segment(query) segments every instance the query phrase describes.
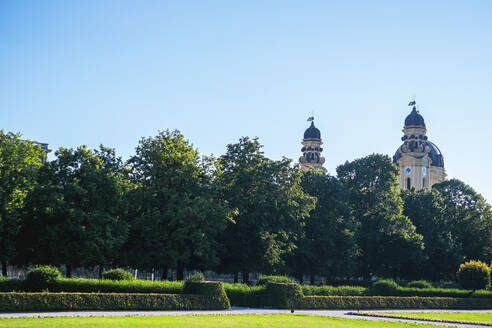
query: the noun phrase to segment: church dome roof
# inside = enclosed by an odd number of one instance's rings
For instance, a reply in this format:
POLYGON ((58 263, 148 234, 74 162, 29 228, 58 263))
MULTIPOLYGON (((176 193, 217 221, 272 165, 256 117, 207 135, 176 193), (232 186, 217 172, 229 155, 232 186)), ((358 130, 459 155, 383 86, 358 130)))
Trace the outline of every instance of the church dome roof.
MULTIPOLYGON (((444 158, 439 148, 433 143, 429 141, 426 141, 426 147, 427 145, 430 149, 430 153, 429 151, 428 155, 432 161, 431 166, 444 168, 444 158)), ((399 147, 398 149, 393 157, 393 162, 397 165, 397 161, 402 157, 402 155, 399 147)))
POLYGON ((405 122, 405 127, 411 126, 424 127, 425 129, 425 124, 424 119, 417 111, 415 106, 414 106, 411 113, 406 117, 405 122))
POLYGON ((314 126, 314 122, 311 121, 311 126, 307 129, 305 130, 304 135, 304 139, 321 139, 321 135, 319 129, 318 129, 314 126))

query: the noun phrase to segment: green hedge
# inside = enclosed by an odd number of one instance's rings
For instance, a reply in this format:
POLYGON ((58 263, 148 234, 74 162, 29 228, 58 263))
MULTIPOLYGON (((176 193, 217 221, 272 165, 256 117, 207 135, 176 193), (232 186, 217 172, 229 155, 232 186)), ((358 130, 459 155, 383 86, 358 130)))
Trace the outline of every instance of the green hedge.
POLYGON ((415 297, 409 297, 361 296, 304 296, 300 302, 296 304, 296 309, 492 309, 492 299, 462 298, 415 297))
POLYGON ((212 297, 203 295, 165 294, 146 294, 104 293, 0 293, 0 312, 18 312, 41 311, 72 311, 95 310, 213 310, 228 309, 224 302, 219 302, 212 297))
POLYGON ((303 294, 307 296, 365 296, 366 294, 367 288, 358 286, 302 286, 303 294))
POLYGON ((171 294, 183 294, 183 282, 169 281, 130 280, 113 281, 115 280, 106 280, 74 278, 59 278, 48 291, 53 292, 62 292, 105 293, 148 293, 171 294))
POLYGON ((264 295, 266 290, 266 286, 249 286, 245 284, 233 284, 225 283, 224 288, 232 306, 249 307, 263 307, 264 299, 264 295))
POLYGON ((221 282, 199 281, 189 281, 185 281, 183 290, 185 294, 196 294, 208 296, 211 300, 212 299, 214 304, 219 304, 223 308, 230 308, 230 303, 222 283, 221 282))

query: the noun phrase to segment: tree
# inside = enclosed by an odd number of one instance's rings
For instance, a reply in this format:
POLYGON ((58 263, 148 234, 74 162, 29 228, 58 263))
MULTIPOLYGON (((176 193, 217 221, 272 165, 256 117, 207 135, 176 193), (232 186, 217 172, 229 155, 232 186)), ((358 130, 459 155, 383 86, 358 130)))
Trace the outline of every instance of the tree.
POLYGON ((268 273, 278 271, 285 263, 285 258, 295 250, 297 238, 301 232, 303 221, 314 207, 315 202, 314 198, 304 193, 300 185, 301 174, 299 170, 291 167, 291 161, 284 158, 279 161, 270 160, 263 155, 258 139, 251 139, 245 137, 240 139, 238 143, 228 145, 226 153, 219 158, 219 171, 217 177, 217 182, 223 198, 233 207, 237 209, 238 213, 234 223, 229 223, 222 238, 225 248, 223 253, 221 267, 221 271, 234 273, 237 282, 239 272, 243 272, 243 282, 249 282, 249 272, 261 272, 268 273))
POLYGON ((22 250, 22 260, 37 264, 65 264, 67 268, 66 276, 71 277, 71 269, 76 266, 91 267, 99 265, 101 274, 104 265, 112 264, 127 236, 127 226, 122 219, 126 210, 125 193, 127 184, 122 175, 122 161, 114 155, 114 150, 101 146, 99 150, 92 151, 83 146, 75 150, 60 148, 56 153, 57 159, 47 163, 41 168, 37 185, 27 199, 24 225, 18 247, 22 250))
POLYGON ((21 212, 24 205, 24 201, 27 194, 34 188, 36 175, 38 169, 42 164, 42 160, 46 157, 46 153, 37 145, 30 141, 21 139, 21 135, 0 130, 0 259, 2 266, 2 275, 6 277, 8 264, 16 255, 16 241, 21 225, 21 212))
POLYGON ((441 194, 437 189, 423 189, 418 191, 412 190, 403 190, 402 197, 404 201, 404 214, 409 217, 416 228, 417 233, 423 235, 423 241, 425 245, 425 261, 419 268, 420 274, 420 278, 436 281, 445 279, 454 280, 455 272, 456 268, 464 261, 463 245, 458 235, 456 235, 454 225, 456 220, 446 214, 446 207, 444 199, 441 194))
POLYGON ((341 165, 336 169, 339 178, 348 190, 351 213, 358 222, 356 233, 356 238, 359 249, 359 273, 368 278, 374 274, 381 276, 412 278, 416 273, 415 264, 421 262, 423 246, 422 236, 416 233, 416 228, 408 218, 402 214, 403 205, 397 181, 398 169, 386 155, 373 154, 341 165))
POLYGON ((443 198, 445 206, 445 215, 450 222, 451 233, 457 237, 463 248, 463 254, 467 260, 479 259, 487 263, 492 262, 492 212, 491 207, 480 194, 476 192, 473 188, 461 181, 456 179, 452 179, 433 185, 433 189, 437 190, 443 198))
POLYGON ((347 193, 342 183, 334 177, 327 175, 320 170, 309 170, 303 174, 301 184, 304 192, 317 198, 316 207, 311 213, 303 228, 304 233, 300 239, 293 260, 292 270, 302 279, 303 274, 311 275, 312 281, 315 275, 324 275, 331 279, 349 276, 354 273, 356 257, 356 246, 354 236, 355 224, 347 206, 347 193))
POLYGON ((136 149, 136 154, 128 161, 131 171, 131 178, 136 186, 131 196, 133 206, 130 215, 131 233, 125 248, 128 263, 148 269, 158 268, 162 269, 162 278, 167 279, 168 268, 177 268, 177 279, 182 281, 184 268, 193 269, 208 268, 218 263, 217 251, 218 245, 217 234, 224 230, 227 222, 232 218, 232 212, 223 201, 218 198, 218 193, 212 182, 213 178, 210 161, 199 159, 199 154, 179 131, 165 131, 152 138, 143 138, 136 149))

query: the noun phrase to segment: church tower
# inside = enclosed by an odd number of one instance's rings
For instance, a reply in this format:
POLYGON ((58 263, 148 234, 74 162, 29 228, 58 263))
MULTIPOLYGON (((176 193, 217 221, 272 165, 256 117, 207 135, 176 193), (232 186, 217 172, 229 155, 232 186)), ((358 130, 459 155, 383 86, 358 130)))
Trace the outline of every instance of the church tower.
POLYGON ((320 155, 323 150, 321 147, 322 143, 320 131, 314 125, 314 117, 311 117, 307 120, 312 122, 309 128, 305 130, 303 139, 301 143, 303 146, 301 150, 304 155, 299 158, 300 165, 300 169, 305 171, 313 168, 321 169, 326 172, 326 170, 323 165, 326 159, 320 155))
POLYGON ((433 184, 443 181, 446 177, 444 165, 444 159, 438 147, 433 143, 428 140, 426 126, 423 118, 417 110, 415 101, 411 101, 408 106, 413 106, 411 113, 406 117, 403 130, 404 136, 400 139, 404 142, 398 149, 393 157, 393 161, 399 168, 399 184, 401 189, 409 189, 414 188, 417 190, 424 188, 431 188, 433 184))

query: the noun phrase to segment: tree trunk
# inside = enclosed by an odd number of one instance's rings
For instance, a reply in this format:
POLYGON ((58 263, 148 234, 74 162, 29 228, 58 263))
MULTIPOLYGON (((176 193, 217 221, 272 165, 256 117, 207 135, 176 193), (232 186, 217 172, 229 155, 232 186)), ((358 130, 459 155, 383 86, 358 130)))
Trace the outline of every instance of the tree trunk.
POLYGON ((315 276, 314 275, 310 275, 310 285, 315 285, 315 276))
POLYGON ((67 278, 71 278, 72 276, 72 265, 70 264, 66 264, 66 276, 67 278))
POLYGON ((234 283, 238 283, 239 281, 239 274, 238 272, 234 272, 234 283))
POLYGON ((184 268, 181 262, 178 262, 177 271, 176 276, 178 281, 182 281, 184 278, 184 268))
POLYGON ((302 285, 304 282, 304 274, 301 274, 299 277, 299 283, 302 285))
POLYGON ((247 272, 243 272, 243 283, 245 284, 249 284, 249 273, 247 272))
POLYGON ((3 276, 7 277, 7 273, 8 261, 4 260, 1 261, 2 269, 2 276, 3 276))
POLYGON ((102 279, 103 272, 104 268, 102 264, 100 264, 99 267, 98 273, 99 279, 102 279))
POLYGON ((168 269, 167 265, 166 265, 162 267, 161 280, 167 280, 168 278, 168 269))

